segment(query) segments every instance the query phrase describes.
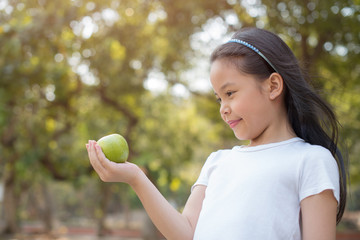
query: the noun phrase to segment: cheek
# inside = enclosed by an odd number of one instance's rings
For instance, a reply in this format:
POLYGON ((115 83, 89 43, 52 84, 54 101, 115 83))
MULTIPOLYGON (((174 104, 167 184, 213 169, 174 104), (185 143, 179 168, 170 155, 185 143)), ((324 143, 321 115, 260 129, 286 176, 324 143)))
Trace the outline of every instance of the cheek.
POLYGON ((261 106, 261 101, 258 101, 261 99, 251 96, 245 96, 242 98, 235 104, 234 109, 238 112, 249 117, 250 115, 250 117, 255 114, 256 114, 260 111, 259 107, 261 106))
POLYGON ((266 104, 264 105, 259 105, 264 103, 257 103, 259 104, 258 107, 254 107, 254 109, 251 115, 249 120, 250 120, 254 130, 255 131, 259 133, 263 131, 264 129, 268 127, 271 116, 270 109, 266 104))
POLYGON ((242 111, 247 119, 247 120, 256 125, 259 124, 266 122, 268 115, 269 108, 270 109, 267 103, 262 95, 259 94, 252 97, 245 98, 238 107, 239 111, 242 111))

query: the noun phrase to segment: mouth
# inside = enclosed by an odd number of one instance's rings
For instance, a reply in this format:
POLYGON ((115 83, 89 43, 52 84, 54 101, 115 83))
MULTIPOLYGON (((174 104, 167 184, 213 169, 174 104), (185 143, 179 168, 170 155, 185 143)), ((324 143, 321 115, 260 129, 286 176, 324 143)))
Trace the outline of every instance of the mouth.
POLYGON ((227 123, 230 127, 230 128, 234 128, 242 119, 243 118, 236 120, 232 120, 226 121, 227 123))

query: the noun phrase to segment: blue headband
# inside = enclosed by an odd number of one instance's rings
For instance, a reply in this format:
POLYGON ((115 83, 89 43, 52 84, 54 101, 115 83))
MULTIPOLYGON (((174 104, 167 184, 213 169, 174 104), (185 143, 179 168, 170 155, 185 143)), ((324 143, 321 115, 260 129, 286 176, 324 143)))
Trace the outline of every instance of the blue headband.
POLYGON ((228 43, 233 42, 241 44, 253 50, 254 51, 264 59, 275 71, 275 72, 279 73, 272 63, 255 47, 252 45, 242 40, 236 39, 232 39, 228 41, 228 43))

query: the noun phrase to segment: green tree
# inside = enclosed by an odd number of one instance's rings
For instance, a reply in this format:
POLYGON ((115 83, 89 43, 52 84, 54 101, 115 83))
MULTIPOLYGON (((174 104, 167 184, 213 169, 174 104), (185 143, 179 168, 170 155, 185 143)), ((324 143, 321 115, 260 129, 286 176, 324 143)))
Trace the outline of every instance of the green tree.
MULTIPOLYGON (((143 84, 149 72, 155 69, 164 72, 166 76, 175 76, 172 67, 176 62, 179 70, 188 67, 186 54, 190 49, 188 35, 207 20, 204 16, 195 24, 191 24, 191 16, 208 10, 208 17, 216 14, 219 1, 211 1, 196 4, 190 1, 186 4, 169 2, 124 1, 117 3, 113 1, 14 1, 1 4, 0 15, 1 22, 0 29, 1 56, 0 61, 1 81, 1 103, 0 110, 2 166, 5 189, 4 209, 5 213, 5 232, 11 233, 17 231, 17 199, 33 184, 52 178, 59 180, 73 181, 82 174, 89 174, 89 162, 73 160, 84 158, 83 145, 88 138, 96 139, 108 132, 122 132, 127 138, 130 144, 136 146, 134 130, 142 114, 141 97, 146 91, 143 84), (182 55, 177 51, 183 49, 182 55)), ((177 81, 168 77, 170 82, 177 81)))
MULTIPOLYGON (((55 56, 64 43, 54 37, 62 33, 61 25, 54 16, 60 15, 64 12, 57 12, 57 4, 38 5, 34 2, 30 1, 25 4, 14 0, 13 5, 7 5, 0 15, 2 24, 0 38, 2 55, 0 60, 1 82, 1 145, 3 173, 5 189, 4 199, 5 225, 4 232, 15 232, 17 227, 16 214, 17 206, 21 193, 27 190, 40 174, 51 175, 58 179, 64 179, 67 174, 67 169, 60 162, 69 157, 63 151, 70 148, 72 137, 63 137, 71 131, 72 122, 76 112, 73 107, 74 96, 78 93, 80 85, 79 80, 68 65, 57 62, 55 56), (46 7, 48 12, 40 14, 40 9, 46 7), (58 159, 58 166, 54 165, 54 158, 58 159), (53 24, 53 28, 47 28, 49 22, 53 24), (32 14, 26 9, 32 9, 32 14), (32 8, 35 4, 39 8, 32 8)), ((62 18, 61 22, 71 21, 71 18, 62 18)))
MULTIPOLYGON (((342 136, 349 148, 353 180, 359 179, 359 112, 354 110, 359 106, 359 8, 358 1, 238 1, 213 0, 205 1, 176 0, 152 1, 135 0, 113 1, 106 0, 42 1, 29 0, 25 1, 11 0, 0 3, 0 173, 5 186, 5 232, 16 232, 18 224, 18 199, 28 191, 35 188, 46 196, 46 189, 41 187, 41 183, 61 180, 75 184, 90 175, 91 169, 88 163, 84 145, 87 139, 97 139, 108 133, 119 132, 127 138, 131 152, 129 160, 142 164, 150 177, 166 195, 181 199, 178 204, 183 205, 189 186, 197 174, 185 176, 184 172, 197 171, 212 148, 228 147, 236 142, 231 131, 222 124, 212 93, 201 93, 191 89, 192 76, 183 78, 184 70, 194 67, 194 60, 200 55, 208 56, 214 44, 205 41, 206 47, 193 49, 191 44, 199 32, 212 31, 214 22, 221 24, 225 34, 243 26, 256 26, 275 31, 287 42, 304 64, 304 68, 315 78, 316 87, 324 89, 323 95, 334 105, 344 127, 342 136), (168 90, 158 95, 149 92, 149 75, 159 72, 168 90), (177 85, 185 86, 192 93, 187 100, 170 93, 177 85)), ((104 221, 110 199, 114 194, 109 185, 100 184, 99 205, 92 210, 99 219, 100 232, 104 230, 104 221)), ((52 218, 48 215, 43 218, 45 222, 52 218)))

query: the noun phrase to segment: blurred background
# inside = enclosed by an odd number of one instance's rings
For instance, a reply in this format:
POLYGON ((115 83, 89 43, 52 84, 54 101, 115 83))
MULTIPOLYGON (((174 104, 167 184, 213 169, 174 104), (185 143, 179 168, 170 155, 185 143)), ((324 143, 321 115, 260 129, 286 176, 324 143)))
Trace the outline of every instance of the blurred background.
POLYGON ((242 27, 254 26, 276 32, 292 49, 312 79, 312 83, 322 96, 333 105, 342 126, 340 142, 343 149, 348 152, 350 184, 347 211, 338 228, 338 239, 360 239, 354 235, 360 228, 360 16, 360 0, 334 0, 226 0, 61 0, 0 0, 0 223, 1 239, 161 239, 159 234, 146 216, 138 199, 126 184, 101 183, 89 164, 85 144, 90 139, 96 140, 109 133, 119 133, 127 139, 130 147, 130 161, 140 165, 158 188, 175 207, 181 210, 206 158, 212 151, 240 144, 219 116, 219 108, 209 84, 209 56, 216 46, 227 41, 234 32, 242 27))

